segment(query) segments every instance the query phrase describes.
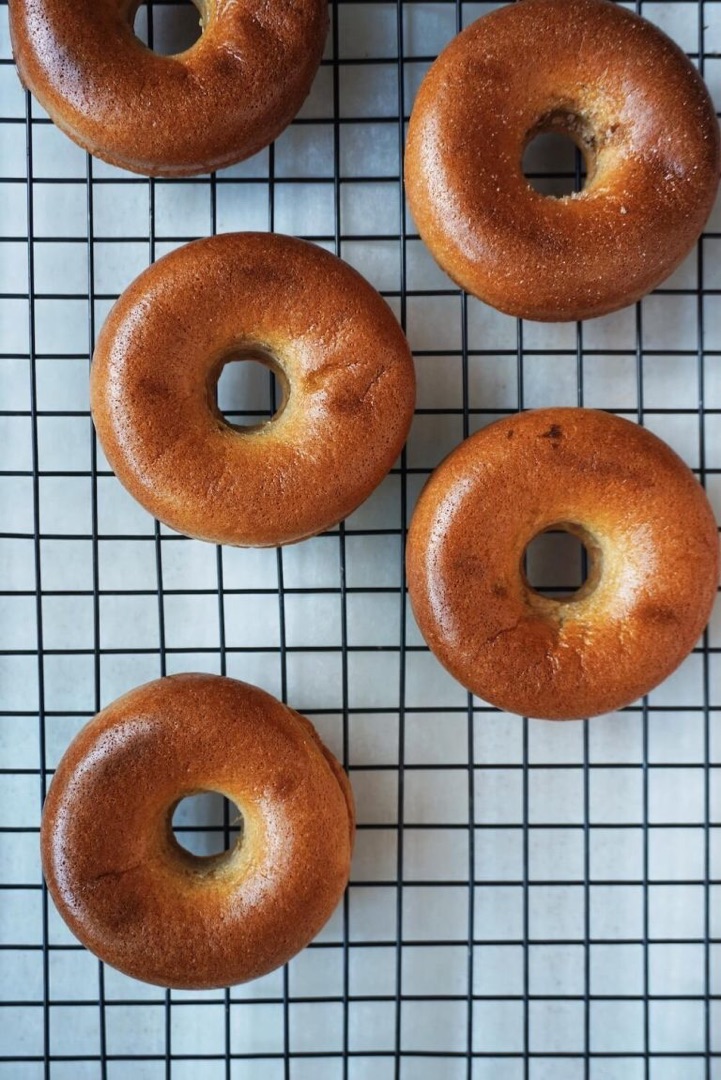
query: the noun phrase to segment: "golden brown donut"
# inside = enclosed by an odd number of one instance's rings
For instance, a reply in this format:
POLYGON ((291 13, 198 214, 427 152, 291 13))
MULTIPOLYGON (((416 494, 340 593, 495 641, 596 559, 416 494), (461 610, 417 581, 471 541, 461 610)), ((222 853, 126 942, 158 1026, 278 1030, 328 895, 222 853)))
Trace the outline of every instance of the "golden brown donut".
POLYGON ((43 871, 56 906, 73 933, 98 957, 134 978, 168 987, 201 989, 225 986, 256 978, 287 962, 317 934, 339 902, 348 880, 354 829, 354 803, 348 778, 308 721, 260 689, 230 678, 190 673, 149 682, 116 700, 82 729, 63 756, 51 784, 44 807, 41 834, 43 871), (242 835, 234 848, 219 855, 199 858, 177 844, 171 818, 180 799, 204 791, 219 792, 236 804, 242 815, 242 835))
POLYGON ((594 317, 631 304, 664 280, 692 249, 711 211, 719 181, 719 130, 710 96, 693 65, 672 41, 653 25, 609 0, 521 0, 478 19, 449 44, 425 77, 412 111, 406 153, 406 184, 410 206, 421 236, 442 268, 462 287, 503 312, 530 319, 561 321, 594 317), (534 191, 522 173, 524 147, 539 133, 551 130, 567 134, 585 155, 589 178, 582 192, 556 199, 534 191))
POLYGON ((298 240, 271 234, 226 234, 192 243, 169 254, 140 275, 115 304, 99 336, 91 372, 91 402, 94 421, 105 452, 121 483, 155 516, 173 528, 194 537, 237 546, 272 546, 297 541, 332 527, 358 507, 386 475, 403 446, 413 414, 415 391, 413 362, 405 337, 384 299, 355 271, 327 251, 298 240), (217 410, 215 386, 224 363, 239 355, 258 359, 277 372, 284 389, 284 401, 273 419, 254 428, 232 428, 217 410))
POLYGON ((194 0, 201 16, 202 36, 189 50, 175 56, 162 56, 146 48, 135 35, 132 25, 141 0, 8 0, 13 51, 20 78, 61 129, 88 152, 125 169, 151 176, 180 176, 212 171, 245 159, 272 142, 296 115, 307 95, 321 59, 328 26, 327 0, 194 0))
POLYGON ((525 413, 496 422, 465 441, 434 472, 421 495, 410 526, 407 550, 408 585, 414 613, 426 642, 444 666, 475 695, 507 711, 546 719, 575 719, 617 710, 649 692, 677 667, 694 646, 708 620, 719 579, 719 548, 716 524, 705 493, 687 466, 666 444, 645 429, 613 415, 587 409, 557 408, 525 413), (589 555, 589 574, 582 588, 563 601, 542 596, 529 585, 522 566, 525 549, 535 536, 554 528, 579 536, 589 555))

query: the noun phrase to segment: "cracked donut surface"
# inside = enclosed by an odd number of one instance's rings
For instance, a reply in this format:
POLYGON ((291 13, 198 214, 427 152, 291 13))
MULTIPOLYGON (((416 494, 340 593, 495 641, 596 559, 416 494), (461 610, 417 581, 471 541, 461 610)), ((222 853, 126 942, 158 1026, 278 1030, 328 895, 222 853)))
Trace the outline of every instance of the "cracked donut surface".
POLYGON ((415 403, 415 374, 410 350, 396 318, 382 297, 352 267, 314 245, 278 234, 225 234, 194 242, 169 254, 140 275, 115 304, 99 336, 91 372, 91 406, 100 441, 111 465, 128 491, 160 521, 189 536, 235 546, 275 546, 300 540, 336 525, 366 499, 390 470, 406 439, 415 403), (217 408, 217 381, 224 364, 238 358, 257 360, 276 371, 284 397, 272 419, 247 429, 228 424, 217 408))
POLYGON ((680 48, 654 25, 608 0, 523 0, 494 11, 467 27, 440 55, 421 84, 411 115, 405 162, 406 186, 411 209, 421 236, 442 268, 462 287, 503 312, 531 319, 561 321, 595 317, 635 302, 667 277, 692 249, 711 211, 719 183, 719 131, 713 103, 696 69, 680 48), (523 150, 539 132, 563 132, 583 151, 589 176, 582 191, 556 199, 534 190, 523 174, 523 150))
POLYGON ((307 720, 262 690, 236 680, 212 675, 177 675, 149 683, 116 700, 82 729, 63 756, 50 787, 43 812, 41 843, 44 874, 60 914, 80 941, 101 959, 136 979, 168 987, 201 989, 231 985, 260 976, 287 962, 319 932, 340 900, 348 879, 355 823, 352 792, 345 773, 307 720), (231 850, 215 856, 197 857, 178 844, 171 825, 174 808, 186 796, 209 791, 221 793, 241 810, 242 836, 231 850))
POLYGON ((547 719, 575 719, 620 709, 654 688, 679 665, 696 643, 710 615, 720 574, 717 526, 705 492, 683 461, 652 433, 624 419, 593 410, 562 408, 523 413, 492 424, 462 443, 434 472, 421 495, 410 526, 406 556, 409 593, 420 630, 437 658, 467 688, 483 700, 511 712, 547 719), (537 535, 556 528, 575 534, 587 548, 589 576, 579 590, 562 600, 545 597, 528 584, 523 565, 525 549, 537 535))

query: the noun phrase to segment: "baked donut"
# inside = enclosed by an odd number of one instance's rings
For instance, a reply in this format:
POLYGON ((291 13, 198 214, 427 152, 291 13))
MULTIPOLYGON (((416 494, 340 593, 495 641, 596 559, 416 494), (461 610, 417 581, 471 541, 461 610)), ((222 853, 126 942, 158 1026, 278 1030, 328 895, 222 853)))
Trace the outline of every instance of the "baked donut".
POLYGON ((515 415, 488 426, 457 447, 432 475, 420 497, 410 525, 407 550, 408 586, 414 612, 424 638, 441 663, 468 689, 487 702, 514 713, 546 719, 576 719, 617 710, 647 693, 671 673, 693 648, 709 618, 719 579, 719 550, 716 523, 704 491, 682 460, 651 432, 612 414, 577 408, 555 408, 515 415), (582 540, 590 560, 587 580, 579 590, 562 601, 545 597, 531 588, 523 568, 524 549, 538 535, 551 529, 568 531, 582 540))
POLYGON ((358 507, 387 474, 405 442, 414 409, 415 385, 413 362, 405 337, 385 301, 357 272, 318 246, 272 234, 226 234, 190 244, 169 254, 141 274, 114 306, 99 336, 91 373, 91 407, 101 444, 120 481, 145 508, 175 530, 197 538, 240 546, 273 546, 297 541, 332 527, 358 507), (236 428, 225 422, 216 405, 216 384, 224 363, 239 357, 259 360, 275 371, 284 390, 284 401, 271 421, 250 428, 236 428))
POLYGON ((327 0, 193 0, 201 15, 202 35, 190 49, 175 56, 162 56, 146 48, 135 35, 132 25, 141 0, 89 0, 80 4, 61 0, 9 0, 11 42, 20 78, 59 127, 83 148, 111 164, 149 176, 183 176, 212 171, 245 159, 272 142, 296 115, 307 95, 320 62, 328 27, 327 0))
POLYGON ((410 206, 421 236, 440 265, 456 283, 501 311, 528 319, 562 321, 598 316, 633 303, 664 280, 689 253, 710 214, 719 181, 719 132, 713 105, 700 76, 681 50, 654 25, 609 0, 521 0, 478 19, 451 42, 425 77, 412 110, 406 150, 406 185, 410 206), (538 133, 563 132, 581 149, 587 163, 587 183, 581 192, 559 198, 544 196, 531 187, 521 171, 524 149, 538 133))
POLYGON ((347 884, 354 831, 354 803, 348 778, 307 720, 258 688, 221 676, 191 674, 163 678, 140 687, 118 699, 87 724, 69 746, 56 771, 43 810, 41 842, 43 868, 49 889, 62 918, 84 945, 105 962, 135 978, 170 988, 217 988, 253 979, 281 966, 306 945, 329 919, 347 884), (198 857, 179 845, 171 828, 174 809, 183 798, 204 791, 220 792, 235 804, 242 815, 242 836, 233 848, 219 855, 198 857))

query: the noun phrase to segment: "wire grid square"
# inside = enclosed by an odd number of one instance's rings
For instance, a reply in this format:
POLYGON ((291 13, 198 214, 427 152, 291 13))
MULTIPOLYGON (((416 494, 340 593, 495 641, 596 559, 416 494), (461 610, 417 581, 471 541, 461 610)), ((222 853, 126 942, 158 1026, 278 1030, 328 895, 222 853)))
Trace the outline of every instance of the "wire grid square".
MULTIPOLYGON (((347 1080, 690 1080, 720 1078, 721 983, 718 613, 696 651, 666 685, 620 714, 556 726, 504 715, 466 694, 428 654, 405 599, 401 542, 418 493, 429 472, 461 438, 510 411, 549 404, 582 404, 619 412, 659 433, 697 471, 721 514, 721 400, 720 207, 698 247, 667 283, 635 308, 575 327, 517 322, 458 292, 432 262, 403 203, 400 175, 405 124, 416 89, 434 56, 460 28, 498 5, 455 0, 333 0, 327 53, 308 102, 274 147, 210 179, 149 182, 89 158, 58 131, 19 86, 11 61, 5 2, 0 4, 0 501, 0 776, 0 1079, 347 1080), (193 237, 235 229, 292 231, 342 255, 384 293, 409 334, 418 372, 418 410, 405 455, 368 503, 332 533, 280 552, 219 549, 177 537, 128 498, 109 470, 89 420, 87 370, 94 337, 116 296, 149 262, 193 237), (314 944, 285 970, 225 992, 166 992, 107 969, 77 945, 49 902, 38 869, 37 830, 45 787, 68 742, 91 714, 125 690, 163 673, 190 669, 223 672, 256 682, 306 711, 350 772, 358 801, 359 831, 349 894, 314 944)), ((721 4, 707 0, 641 0, 633 6, 668 31, 695 60, 721 101, 721 4)), ((240 419, 268 412, 269 383, 241 365, 230 365, 220 386, 221 406, 240 419)), ((202 846, 232 833, 227 816, 213 800, 187 807, 177 826, 202 846)), ((577 573, 567 553, 551 542, 537 556, 538 583, 570 587, 577 573)), ((158 0, 147 9, 156 40, 174 41, 189 5, 158 0)), ((573 163, 539 157, 538 173, 575 169, 573 163)))

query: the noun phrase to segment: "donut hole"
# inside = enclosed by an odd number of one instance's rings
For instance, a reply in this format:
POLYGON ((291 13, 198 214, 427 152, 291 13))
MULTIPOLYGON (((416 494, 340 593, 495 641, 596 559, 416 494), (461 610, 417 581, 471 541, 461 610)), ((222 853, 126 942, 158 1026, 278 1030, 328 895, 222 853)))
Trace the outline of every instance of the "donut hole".
POLYGON ((251 347, 224 360, 215 385, 215 406, 227 425, 245 433, 259 428, 278 417, 285 407, 289 396, 288 381, 278 361, 270 352, 259 347, 251 347))
POLYGON ((543 117, 528 135, 522 158, 522 170, 528 184, 534 190, 547 197, 562 198, 575 194, 583 190, 592 171, 591 153, 594 142, 593 136, 586 123, 577 114, 561 111, 543 117))
POLYGON ((238 807, 218 792, 206 791, 185 796, 175 806, 172 813, 171 826, 175 840, 184 851, 199 859, 213 858, 233 850, 241 840, 243 829, 243 817, 238 807))
POLYGON ((203 12, 202 5, 191 0, 175 0, 171 3, 160 4, 151 0, 141 0, 134 17, 133 31, 143 44, 159 55, 170 56, 178 55, 192 48, 202 36, 203 24, 203 12))
POLYGON ((560 602, 572 602, 586 596, 595 585, 597 574, 593 573, 595 561, 591 538, 581 529, 566 526, 562 523, 551 526, 533 538, 524 550, 523 569, 526 584, 532 592, 549 600, 560 602))

